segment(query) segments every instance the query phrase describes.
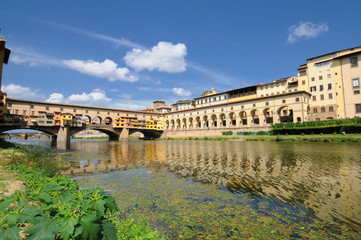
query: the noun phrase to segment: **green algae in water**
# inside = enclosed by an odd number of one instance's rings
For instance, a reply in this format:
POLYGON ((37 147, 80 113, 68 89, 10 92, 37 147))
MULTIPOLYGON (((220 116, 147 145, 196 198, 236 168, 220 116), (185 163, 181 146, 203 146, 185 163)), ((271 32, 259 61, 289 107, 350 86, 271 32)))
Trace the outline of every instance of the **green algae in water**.
MULTIPOLYGON (((306 218, 302 212, 291 211, 286 208, 278 206, 265 200, 258 202, 246 194, 235 194, 211 184, 203 184, 190 178, 181 178, 174 174, 161 170, 154 170, 141 167, 133 169, 105 174, 78 178, 79 183, 83 188, 96 187, 101 187, 111 192, 124 215, 135 218, 145 218, 151 224, 171 239, 248 239, 287 239, 298 238, 321 239, 334 239, 347 238, 347 229, 343 229, 342 234, 327 227, 321 222, 314 222, 306 218)), ((356 233, 349 232, 349 239, 356 238, 356 233)))

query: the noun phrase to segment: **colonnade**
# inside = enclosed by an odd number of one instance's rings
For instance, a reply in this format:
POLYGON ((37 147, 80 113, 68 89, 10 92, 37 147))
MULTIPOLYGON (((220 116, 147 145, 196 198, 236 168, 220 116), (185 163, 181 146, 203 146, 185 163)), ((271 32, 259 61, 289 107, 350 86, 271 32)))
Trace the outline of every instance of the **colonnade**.
MULTIPOLYGON (((256 109, 237 111, 225 112, 206 114, 198 114, 195 116, 189 114, 181 116, 180 114, 175 115, 175 114, 169 115, 165 118, 164 127, 165 130, 181 130, 202 129, 233 128, 260 127, 269 126, 273 123, 288 122, 299 122, 304 121, 300 114, 295 114, 292 108, 288 106, 282 106, 275 110, 272 108, 256 109)), ((196 112, 193 110, 192 114, 196 112)))

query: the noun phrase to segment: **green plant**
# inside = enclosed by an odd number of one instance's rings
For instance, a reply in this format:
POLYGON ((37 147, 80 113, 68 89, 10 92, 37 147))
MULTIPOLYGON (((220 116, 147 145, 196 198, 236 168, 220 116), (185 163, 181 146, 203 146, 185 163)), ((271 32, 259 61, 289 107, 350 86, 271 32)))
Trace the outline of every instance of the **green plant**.
POLYGON ((118 239, 144 239, 142 240, 165 239, 161 237, 160 238, 160 233, 158 231, 154 231, 150 226, 148 222, 143 219, 136 219, 128 217, 127 217, 119 212, 113 212, 107 214, 108 220, 114 224, 116 228, 117 232, 117 235, 118 239))
POLYGON ((6 236, 5 239, 20 239, 19 232, 24 224, 29 224, 30 226, 24 233, 28 235, 28 239, 100 239, 104 238, 109 239, 116 239, 116 231, 113 223, 109 222, 105 215, 113 211, 118 210, 113 197, 107 195, 100 190, 102 189, 80 190, 76 181, 64 176, 57 176, 50 178, 45 176, 43 170, 32 169, 24 172, 21 167, 16 170, 24 176, 24 180, 28 181, 32 179, 28 189, 23 193, 16 193, 9 197, 0 200, 0 236, 6 236), (40 177, 41 181, 36 181, 40 177))
POLYGON ((224 131, 223 130, 222 135, 231 135, 234 133, 231 131, 224 131))

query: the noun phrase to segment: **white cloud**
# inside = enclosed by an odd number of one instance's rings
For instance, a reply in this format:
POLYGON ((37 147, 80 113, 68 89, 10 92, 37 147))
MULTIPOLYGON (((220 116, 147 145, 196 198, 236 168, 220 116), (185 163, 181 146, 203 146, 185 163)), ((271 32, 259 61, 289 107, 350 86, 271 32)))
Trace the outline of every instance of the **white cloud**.
POLYGON ((172 92, 178 96, 183 97, 187 97, 191 96, 191 92, 189 91, 184 90, 186 89, 180 88, 174 88, 173 87, 172 92))
POLYGON ((65 101, 63 94, 57 93, 52 93, 46 101, 46 102, 59 103, 64 103, 65 101))
POLYGON ((46 97, 42 94, 40 94, 38 90, 35 90, 28 87, 24 87, 19 85, 13 84, 8 84, 10 85, 3 86, 2 90, 8 94, 6 95, 10 98, 15 98, 31 100, 36 99, 40 99, 46 97))
POLYGON ((82 61, 84 60, 64 60, 62 61, 64 65, 72 69, 91 76, 97 76, 95 77, 105 78, 112 82, 118 80, 123 81, 134 82, 138 80, 138 78, 129 74, 129 70, 126 68, 118 68, 116 63, 111 60, 107 59, 103 62, 96 62, 92 60, 82 61))
POLYGON ((120 97, 122 97, 122 98, 127 100, 131 99, 132 95, 131 94, 123 93, 125 94, 121 94, 120 97))
POLYGON ((108 98, 104 92, 99 89, 95 89, 95 90, 88 94, 84 92, 81 94, 73 94, 69 96, 66 100, 66 102, 76 104, 85 104, 89 106, 105 106, 113 99, 108 98))
POLYGON ((298 25, 294 25, 292 26, 288 29, 289 33, 288 40, 287 38, 287 43, 291 44, 298 40, 302 38, 309 39, 318 37, 321 33, 327 32, 329 29, 328 25, 324 23, 319 24, 315 24, 311 22, 303 22, 301 21, 298 25))
POLYGON ((104 91, 103 91, 99 89, 94 89, 93 91, 89 93, 73 94, 66 98, 63 94, 59 93, 52 93, 47 100, 44 101, 49 102, 58 103, 75 104, 91 106, 107 107, 107 106, 112 100, 113 99, 107 97, 104 91))
POLYGON ((184 58, 187 54, 187 49, 185 45, 181 43, 174 45, 169 42, 160 42, 150 50, 134 49, 130 52, 128 52, 124 58, 127 66, 131 67, 137 71, 141 71, 146 69, 150 71, 157 70, 163 72, 175 73, 180 72, 184 72, 186 69, 186 62, 184 58))

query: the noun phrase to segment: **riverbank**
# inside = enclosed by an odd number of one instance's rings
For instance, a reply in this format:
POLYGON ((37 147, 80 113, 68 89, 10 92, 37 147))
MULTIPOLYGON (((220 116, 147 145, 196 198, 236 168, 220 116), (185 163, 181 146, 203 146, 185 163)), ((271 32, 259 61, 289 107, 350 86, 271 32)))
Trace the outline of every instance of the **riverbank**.
POLYGON ((227 135, 220 137, 196 137, 174 138, 169 137, 167 138, 161 138, 158 140, 209 140, 232 141, 272 141, 295 142, 361 142, 361 134, 314 134, 312 135, 227 135))
POLYGON ((60 163, 59 158, 53 152, 39 147, 20 148, 3 149, 1 145, 7 145, 5 148, 9 147, 7 142, 1 140, 0 145, 1 181, 0 190, 0 235, 6 239, 24 239, 28 238, 35 239, 132 239, 161 239, 159 232, 153 230, 148 223, 141 219, 124 218, 120 212, 113 197, 105 193, 102 188, 81 189, 76 181, 66 176, 59 175, 57 171, 60 163), (21 188, 10 188, 15 181, 21 188))

